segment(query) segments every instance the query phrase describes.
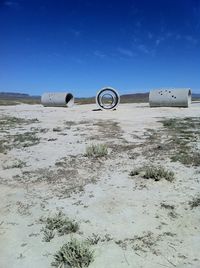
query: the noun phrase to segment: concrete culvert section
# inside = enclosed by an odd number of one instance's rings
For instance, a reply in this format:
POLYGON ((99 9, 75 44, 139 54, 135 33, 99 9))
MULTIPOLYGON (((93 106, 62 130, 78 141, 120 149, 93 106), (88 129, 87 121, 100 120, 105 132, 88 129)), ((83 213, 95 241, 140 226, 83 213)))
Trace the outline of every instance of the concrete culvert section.
POLYGON ((51 93, 44 93, 41 98, 41 102, 43 106, 54 107, 72 107, 74 104, 74 96, 70 93, 57 92, 53 92, 51 93))
POLYGON ((184 89, 158 89, 150 91, 149 97, 149 101, 150 107, 189 107, 191 103, 192 94, 191 89, 187 89, 183 88, 184 89))
POLYGON ((112 110, 114 109, 119 105, 120 101, 120 97, 117 91, 113 88, 109 87, 105 87, 98 92, 96 96, 96 103, 99 107, 101 109, 108 110, 112 110))

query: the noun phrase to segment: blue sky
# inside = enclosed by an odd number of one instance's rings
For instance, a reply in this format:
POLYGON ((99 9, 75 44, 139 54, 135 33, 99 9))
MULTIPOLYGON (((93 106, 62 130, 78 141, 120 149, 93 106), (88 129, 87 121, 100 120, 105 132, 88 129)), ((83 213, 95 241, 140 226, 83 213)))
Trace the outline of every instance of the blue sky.
POLYGON ((42 0, 0 0, 0 91, 21 92, 38 95, 45 91, 71 91, 77 96, 93 96, 101 87, 111 86, 117 89, 122 93, 146 92, 153 88, 164 87, 191 87, 194 92, 200 93, 200 0, 114 0, 42 0))

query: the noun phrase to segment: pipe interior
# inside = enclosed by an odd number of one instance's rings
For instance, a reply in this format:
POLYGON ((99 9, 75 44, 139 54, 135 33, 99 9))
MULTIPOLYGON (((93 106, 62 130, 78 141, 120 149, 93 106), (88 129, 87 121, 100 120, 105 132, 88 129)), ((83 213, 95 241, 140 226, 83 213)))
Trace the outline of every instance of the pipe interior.
POLYGON ((113 105, 114 101, 115 101, 113 96, 112 95, 112 94, 107 93, 101 96, 101 102, 103 106, 110 107, 108 106, 113 105))
POLYGON ((188 102, 191 103, 192 99, 192 94, 190 89, 188 92, 188 102))
POLYGON ((73 98, 73 95, 70 93, 66 95, 66 99, 65 100, 67 105, 73 98))

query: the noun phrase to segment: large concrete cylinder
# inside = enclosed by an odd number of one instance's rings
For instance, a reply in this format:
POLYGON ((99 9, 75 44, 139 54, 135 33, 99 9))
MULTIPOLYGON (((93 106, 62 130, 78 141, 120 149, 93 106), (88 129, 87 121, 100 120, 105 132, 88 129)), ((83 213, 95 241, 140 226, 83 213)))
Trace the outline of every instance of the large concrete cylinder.
POLYGON ((106 88, 103 88, 97 93, 96 98, 96 103, 99 107, 101 109, 108 110, 112 110, 116 109, 120 102, 120 97, 117 91, 113 88, 109 87, 104 87, 106 88))
POLYGON ((189 106, 191 103, 191 89, 156 89, 158 90, 154 90, 150 91, 149 97, 149 101, 150 107, 189 107, 189 106))
POLYGON ((69 107, 73 106, 74 102, 74 97, 71 93, 57 92, 52 92, 48 93, 44 93, 41 98, 41 102, 43 106, 56 107, 69 107))

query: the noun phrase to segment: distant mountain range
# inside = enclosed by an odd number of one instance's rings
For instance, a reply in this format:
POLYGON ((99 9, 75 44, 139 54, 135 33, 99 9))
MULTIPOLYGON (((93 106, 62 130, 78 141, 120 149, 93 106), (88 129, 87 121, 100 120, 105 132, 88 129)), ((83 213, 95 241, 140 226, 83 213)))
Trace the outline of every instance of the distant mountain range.
MULTIPOLYGON (((19 102, 32 103, 40 103, 40 100, 41 96, 32 96, 28 94, 21 93, 5 92, 0 92, 0 100, 3 101, 3 100, 19 102)), ((125 94, 120 96, 121 102, 122 103, 144 102, 148 102, 149 97, 149 93, 147 92, 145 93, 141 93, 125 94)), ((91 97, 87 98, 75 98, 76 103, 83 104, 95 103, 95 97, 91 97)), ((200 100, 200 93, 193 93, 192 95, 192 99, 195 100, 200 100)))
POLYGON ((192 96, 193 99, 200 99, 200 94, 199 93, 197 94, 198 93, 193 93, 192 96))
POLYGON ((3 99, 16 99, 14 100, 19 99, 40 99, 40 96, 32 96, 28 94, 21 93, 5 92, 0 92, 0 98, 3 99))
MULTIPOLYGON (((120 96, 120 102, 123 103, 135 103, 148 102, 149 100, 149 92, 145 92, 147 93, 141 93, 125 94, 120 96)), ((76 102, 80 104, 95 103, 95 97, 92 97, 88 98, 76 98, 76 102)), ((195 100, 200 100, 200 94, 194 94, 196 93, 192 94, 192 99, 195 100)))
POLYGON ((31 96, 27 94, 20 93, 6 92, 0 92, 0 105, 16 105, 21 103, 34 104, 39 104, 40 102, 40 96, 31 96))

